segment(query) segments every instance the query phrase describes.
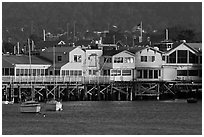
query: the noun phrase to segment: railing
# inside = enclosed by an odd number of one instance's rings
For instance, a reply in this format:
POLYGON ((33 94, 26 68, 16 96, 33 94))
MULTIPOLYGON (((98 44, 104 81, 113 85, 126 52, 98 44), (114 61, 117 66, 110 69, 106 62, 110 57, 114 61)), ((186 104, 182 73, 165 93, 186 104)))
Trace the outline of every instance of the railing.
POLYGON ((110 76, 87 76, 89 77, 81 76, 15 76, 2 76, 2 82, 5 83, 31 83, 29 82, 36 83, 79 83, 83 84, 88 83, 109 83, 113 81, 114 80, 111 80, 110 76))

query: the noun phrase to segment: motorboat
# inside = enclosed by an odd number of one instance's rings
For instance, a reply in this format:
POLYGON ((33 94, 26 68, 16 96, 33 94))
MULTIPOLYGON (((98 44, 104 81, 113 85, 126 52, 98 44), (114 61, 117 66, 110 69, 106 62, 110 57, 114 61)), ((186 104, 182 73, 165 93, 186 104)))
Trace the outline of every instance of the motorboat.
POLYGON ((187 103, 197 103, 198 100, 195 98, 187 98, 187 103))
POLYGON ((20 105, 20 112, 25 113, 39 113, 41 108, 41 107, 40 103, 39 103, 35 101, 27 101, 23 103, 20 105))
POLYGON ((52 100, 50 102, 49 100, 46 104, 46 110, 49 111, 62 111, 63 110, 62 107, 62 103, 60 101, 52 100))

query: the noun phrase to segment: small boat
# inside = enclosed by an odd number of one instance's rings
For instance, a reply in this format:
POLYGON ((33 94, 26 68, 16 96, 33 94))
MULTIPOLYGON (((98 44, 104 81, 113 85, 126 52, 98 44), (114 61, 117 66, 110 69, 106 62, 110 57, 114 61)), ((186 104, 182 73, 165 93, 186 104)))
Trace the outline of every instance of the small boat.
POLYGON ((197 99, 195 98, 188 98, 187 101, 187 103, 197 103, 197 99))
POLYGON ((48 101, 46 104, 46 110, 49 111, 62 111, 63 110, 62 107, 62 103, 58 101, 54 100, 50 100, 52 101, 48 101))
POLYGON ((22 103, 20 107, 20 112, 25 113, 39 113, 41 108, 40 104, 38 102, 34 101, 27 101, 23 103, 22 103))

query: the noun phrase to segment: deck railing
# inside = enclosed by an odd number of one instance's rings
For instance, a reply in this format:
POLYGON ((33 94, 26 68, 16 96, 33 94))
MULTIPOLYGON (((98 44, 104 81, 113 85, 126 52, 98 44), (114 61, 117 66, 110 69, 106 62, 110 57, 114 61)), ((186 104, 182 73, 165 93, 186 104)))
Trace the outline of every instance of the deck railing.
POLYGON ((109 83, 113 81, 114 80, 111 80, 110 76, 87 76, 89 77, 81 76, 16 76, 18 77, 12 76, 2 76, 2 82, 5 83, 31 83, 29 82, 36 83, 79 83, 83 84, 88 83, 109 83))

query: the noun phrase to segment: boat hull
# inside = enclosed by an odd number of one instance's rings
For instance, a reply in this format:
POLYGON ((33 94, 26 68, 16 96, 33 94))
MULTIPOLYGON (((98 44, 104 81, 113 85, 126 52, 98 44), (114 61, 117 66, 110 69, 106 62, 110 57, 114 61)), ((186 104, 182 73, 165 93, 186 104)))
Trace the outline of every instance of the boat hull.
POLYGON ((24 104, 20 106, 20 112, 25 113, 39 113, 41 108, 40 104, 24 104))
POLYGON ((61 111, 62 109, 62 103, 60 102, 50 102, 46 103, 46 110, 49 111, 61 111))
POLYGON ((197 99, 195 98, 188 98, 187 101, 187 103, 197 103, 197 99))

